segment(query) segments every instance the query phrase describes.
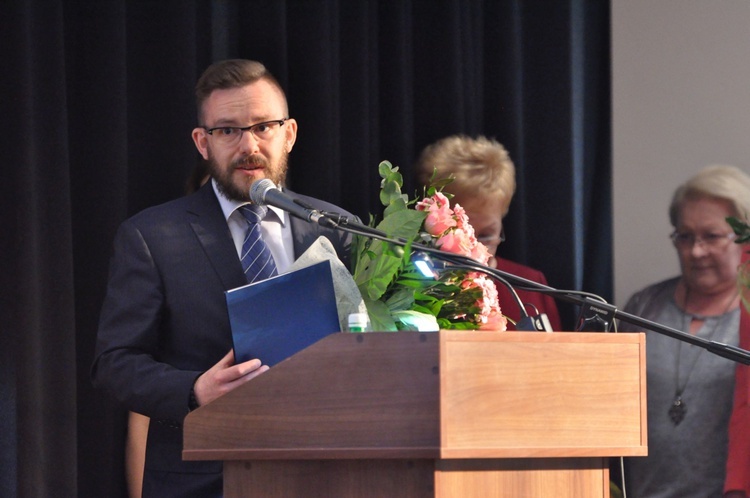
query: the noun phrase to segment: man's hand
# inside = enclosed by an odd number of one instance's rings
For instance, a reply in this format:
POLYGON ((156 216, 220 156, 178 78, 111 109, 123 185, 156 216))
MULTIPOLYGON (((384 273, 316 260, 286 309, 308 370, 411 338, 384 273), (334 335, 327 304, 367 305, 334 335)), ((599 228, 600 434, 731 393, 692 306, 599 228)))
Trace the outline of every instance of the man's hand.
POLYGON ((254 359, 235 365, 234 351, 230 350, 228 354, 215 365, 198 377, 194 386, 195 397, 200 406, 210 402, 270 369, 267 365, 263 365, 259 359, 254 359))

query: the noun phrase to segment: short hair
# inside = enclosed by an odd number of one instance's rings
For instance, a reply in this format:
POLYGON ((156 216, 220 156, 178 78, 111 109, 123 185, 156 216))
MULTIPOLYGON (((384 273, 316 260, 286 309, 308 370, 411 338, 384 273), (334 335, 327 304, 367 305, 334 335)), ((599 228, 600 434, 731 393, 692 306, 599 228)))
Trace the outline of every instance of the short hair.
POLYGON ((430 185, 434 172, 436 181, 453 176, 454 180, 443 190, 458 197, 481 196, 495 196, 500 199, 502 208, 501 215, 506 216, 516 187, 515 176, 515 168, 506 149, 497 141, 481 136, 474 138, 464 135, 454 135, 442 139, 426 147, 422 152, 417 163, 417 181, 424 186, 430 185))
POLYGON ((205 70, 197 82, 195 91, 197 111, 199 123, 203 121, 203 104, 208 99, 212 92, 218 89, 226 89, 242 87, 260 80, 266 80, 278 89, 282 97, 285 112, 288 116, 288 110, 285 92, 276 79, 263 64, 257 61, 242 59, 230 59, 214 63, 205 70))
POLYGON ((712 165, 702 169, 675 190, 669 210, 669 215, 672 226, 676 227, 679 222, 680 209, 686 201, 698 198, 709 198, 728 201, 732 207, 734 216, 747 221, 750 213, 750 177, 736 166, 718 165, 712 165))

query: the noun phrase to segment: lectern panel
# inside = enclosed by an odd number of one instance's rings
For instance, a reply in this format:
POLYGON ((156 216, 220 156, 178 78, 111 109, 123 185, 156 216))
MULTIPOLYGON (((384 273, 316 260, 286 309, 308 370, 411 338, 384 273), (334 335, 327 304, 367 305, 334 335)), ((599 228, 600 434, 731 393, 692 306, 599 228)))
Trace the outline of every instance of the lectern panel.
POLYGON ((634 456, 646 455, 645 370, 645 348, 642 334, 555 333, 526 333, 514 332, 496 333, 443 331, 441 345, 441 437, 443 458, 498 457, 611 456, 617 455, 634 456))

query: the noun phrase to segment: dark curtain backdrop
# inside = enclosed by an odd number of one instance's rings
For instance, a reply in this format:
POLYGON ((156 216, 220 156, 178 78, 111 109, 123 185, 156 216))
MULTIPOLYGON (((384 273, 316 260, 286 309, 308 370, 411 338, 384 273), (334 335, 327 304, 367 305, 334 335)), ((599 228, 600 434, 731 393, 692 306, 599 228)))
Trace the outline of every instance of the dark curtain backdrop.
MULTIPOLYGON (((544 270, 552 286, 611 295, 609 2, 578 0, 409 0, 99 1, 9 0, 0 2, 0 45, 3 53, 0 80, 0 143, 2 147, 2 281, 0 369, 0 496, 124 496, 123 461, 124 411, 91 387, 88 376, 113 235, 120 221, 142 209, 182 195, 185 181, 198 158, 189 134, 196 123, 192 91, 197 77, 211 61, 235 56, 263 60, 288 90, 291 113, 299 122, 299 140, 292 156, 290 186, 297 191, 334 202, 366 219, 369 213, 379 213, 377 164, 386 158, 401 168, 413 193, 412 164, 423 146, 450 133, 485 134, 505 143, 517 167, 518 189, 506 222, 507 241, 501 248, 502 255, 544 270)), ((563 305, 565 328, 573 328, 576 310, 563 305)))

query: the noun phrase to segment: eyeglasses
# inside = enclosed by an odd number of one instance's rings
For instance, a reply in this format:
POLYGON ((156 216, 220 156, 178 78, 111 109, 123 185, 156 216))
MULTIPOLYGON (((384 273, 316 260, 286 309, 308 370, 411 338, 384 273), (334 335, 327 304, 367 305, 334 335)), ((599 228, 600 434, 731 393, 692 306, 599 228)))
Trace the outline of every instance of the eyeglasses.
POLYGON ((676 248, 683 249, 691 248, 696 244, 701 244, 708 249, 718 249, 723 247, 736 238, 736 234, 732 232, 723 234, 711 233, 696 235, 692 233, 674 231, 670 236, 676 248))
POLYGON ((505 234, 504 232, 504 228, 502 228, 499 236, 477 236, 477 241, 481 242, 484 246, 494 245, 492 244, 498 245, 506 240, 505 234))
POLYGON ((208 134, 215 138, 216 141, 225 146, 231 146, 237 144, 244 132, 248 132, 252 134, 257 141, 265 141, 271 139, 285 122, 290 119, 289 117, 283 119, 266 121, 258 123, 245 127, 235 127, 227 126, 208 128, 205 126, 201 126, 208 134))

